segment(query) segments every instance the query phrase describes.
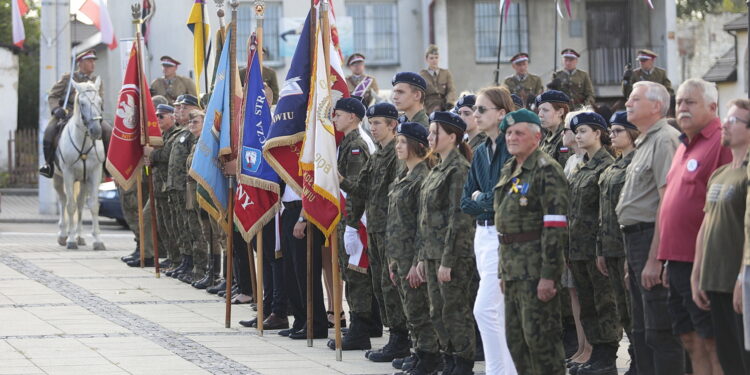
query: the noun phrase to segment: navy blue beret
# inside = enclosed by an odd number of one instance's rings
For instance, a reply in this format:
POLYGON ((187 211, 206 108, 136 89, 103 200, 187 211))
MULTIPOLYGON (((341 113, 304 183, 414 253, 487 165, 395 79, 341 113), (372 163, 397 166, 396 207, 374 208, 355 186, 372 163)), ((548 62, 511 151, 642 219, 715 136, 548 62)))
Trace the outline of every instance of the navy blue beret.
POLYGON ((427 84, 424 78, 418 74, 413 72, 399 72, 393 77, 392 82, 392 86, 394 86, 398 83, 406 83, 410 85, 414 86, 422 90, 422 91, 426 91, 427 84))
POLYGON ((519 108, 523 108, 524 106, 522 99, 517 95, 515 94, 511 94, 511 97, 514 104, 519 108))
POLYGON ((178 104, 194 106, 198 107, 199 105, 198 99, 196 96, 189 94, 185 94, 181 96, 182 100, 178 97, 178 101, 174 104, 178 104))
POLYGON ((428 147, 428 131, 422 124, 414 122, 404 122, 399 124, 397 128, 397 133, 404 136, 412 139, 428 147))
POLYGON ((467 126, 466 124, 460 116, 452 112, 440 111, 436 111, 431 114, 429 118, 430 122, 437 122, 452 126, 461 130, 461 131, 465 131, 467 126))
POLYGON ((364 118, 366 110, 366 108, 363 103, 359 100, 355 98, 341 98, 336 104, 334 110, 340 110, 354 114, 360 119, 364 118))
POLYGON ((470 95, 465 95, 460 98, 456 103, 455 105, 455 109, 456 111, 462 107, 466 107, 473 108, 476 102, 476 96, 474 95, 468 94, 470 95))
POLYGON ((561 91, 555 90, 549 90, 544 92, 538 96, 536 102, 537 106, 542 104, 546 102, 555 103, 570 104, 570 99, 568 95, 561 91))
POLYGON ((570 126, 571 130, 575 132, 577 127, 581 125, 597 126, 604 130, 608 129, 607 121, 603 117, 597 113, 593 112, 583 112, 574 116, 571 120, 571 124, 570 126))
POLYGON ((367 112, 367 118, 379 117, 390 118, 396 120, 399 118, 398 111, 394 105, 390 103, 383 102, 370 106, 367 112))
POLYGON ((166 104, 159 104, 158 106, 157 104, 156 111, 158 113, 174 113, 175 109, 171 106, 166 104))
POLYGON ((611 125, 620 125, 624 127, 629 129, 638 130, 636 126, 628 121, 627 118, 627 112, 625 111, 621 111, 613 114, 610 121, 611 125))

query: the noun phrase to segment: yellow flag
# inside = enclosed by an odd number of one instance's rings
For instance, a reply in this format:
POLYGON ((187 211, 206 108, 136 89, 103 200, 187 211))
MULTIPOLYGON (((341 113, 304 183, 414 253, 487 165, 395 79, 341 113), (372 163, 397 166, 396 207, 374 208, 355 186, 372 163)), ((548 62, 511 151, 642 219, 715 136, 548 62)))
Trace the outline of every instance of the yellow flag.
POLYGON ((196 92, 200 94, 200 78, 207 60, 206 57, 208 50, 207 46, 210 35, 210 28, 204 16, 204 4, 205 0, 196 0, 192 8, 187 22, 187 26, 194 35, 194 66, 195 76, 196 92))

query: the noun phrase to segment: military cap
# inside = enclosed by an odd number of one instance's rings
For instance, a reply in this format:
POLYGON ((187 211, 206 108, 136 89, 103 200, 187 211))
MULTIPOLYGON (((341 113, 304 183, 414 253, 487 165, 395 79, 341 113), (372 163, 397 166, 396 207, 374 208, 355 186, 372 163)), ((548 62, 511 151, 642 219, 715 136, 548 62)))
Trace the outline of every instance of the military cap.
POLYGON ((175 109, 171 106, 166 104, 158 104, 156 108, 156 113, 174 113, 175 109))
POLYGON ((621 111, 613 114, 610 120, 610 124, 613 125, 620 125, 626 128, 630 129, 637 130, 637 128, 634 124, 630 123, 627 119, 627 112, 625 111, 621 111))
POLYGON ((467 125, 460 116, 452 112, 440 111, 436 111, 431 113, 429 117, 429 121, 432 122, 442 123, 456 128, 462 131, 466 131, 467 125))
POLYGON ((548 90, 539 95, 536 100, 537 106, 542 104, 546 102, 555 103, 570 104, 570 99, 567 94, 561 91, 555 90, 548 90))
POLYGON ((524 106, 522 99, 519 96, 515 94, 511 94, 511 98, 513 102, 517 107, 521 108, 525 107, 524 106))
POLYGON ((463 95, 456 103, 455 105, 455 109, 457 112, 459 108, 466 107, 473 108, 476 102, 476 96, 471 94, 467 95, 463 95))
POLYGON ((570 127, 572 131, 576 131, 576 128, 581 125, 597 126, 604 130, 608 130, 608 125, 606 120, 602 116, 597 113, 593 112, 582 112, 572 117, 570 127))
POLYGON ((511 63, 514 64, 526 61, 529 61, 529 56, 528 54, 524 52, 520 52, 513 56, 510 60, 511 63))
POLYGON ((343 98, 338 100, 334 108, 335 110, 339 110, 354 114, 360 119, 364 118, 366 110, 366 108, 363 103, 359 100, 355 98, 343 98))
POLYGON ((198 99, 196 96, 189 94, 184 94, 181 102, 179 104, 195 106, 198 107, 199 105, 198 99))
POLYGON ((654 52, 650 50, 646 49, 641 49, 637 51, 637 59, 640 60, 645 60, 654 59, 659 56, 654 52))
POLYGON ((355 53, 350 56, 349 57, 347 61, 347 66, 350 66, 356 63, 363 62, 365 62, 365 57, 363 54, 359 53, 355 53))
POLYGON ((79 62, 86 59, 92 59, 96 60, 97 58, 95 50, 91 49, 79 53, 76 57, 76 62, 79 62))
POLYGON ((425 53, 425 56, 432 55, 438 55, 439 53, 438 47, 436 45, 432 44, 428 46, 425 53))
POLYGON ((183 94, 178 96, 177 96, 173 105, 181 105, 184 99, 185 95, 183 94))
POLYGON ((509 113, 503 118, 503 120, 500 125, 500 130, 505 133, 508 128, 517 123, 531 123, 541 127, 541 123, 539 118, 537 114, 527 109, 523 108, 509 113))
POLYGON ((580 57, 580 55, 578 52, 571 48, 565 48, 561 53, 562 56, 568 58, 572 58, 576 59, 580 57))
POLYGON ((176 66, 181 64, 180 62, 170 57, 165 55, 160 58, 161 64, 161 65, 172 66, 176 66))
POLYGON ((414 140, 428 147, 428 131, 422 124, 414 122, 402 122, 397 127, 397 134, 402 135, 406 137, 414 140))
POLYGON ((427 84, 424 78, 418 74, 413 72, 399 72, 393 77, 392 82, 392 86, 394 86, 398 83, 406 83, 415 87, 423 91, 426 91, 427 84))
POLYGON ((381 117, 388 118, 396 120, 399 118, 398 111, 394 105, 386 102, 381 102, 383 103, 378 103, 370 107, 367 111, 367 118, 381 117))

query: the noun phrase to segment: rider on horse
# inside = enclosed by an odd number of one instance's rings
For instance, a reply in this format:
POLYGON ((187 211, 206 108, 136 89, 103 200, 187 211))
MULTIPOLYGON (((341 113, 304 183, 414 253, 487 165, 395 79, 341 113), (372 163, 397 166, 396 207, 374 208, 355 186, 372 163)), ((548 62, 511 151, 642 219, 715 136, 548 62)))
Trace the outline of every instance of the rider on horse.
MULTIPOLYGON (((68 90, 70 78, 70 74, 66 73, 62 77, 52 88, 48 96, 48 103, 52 116, 46 127, 43 142, 43 149, 45 165, 40 168, 39 173, 43 176, 50 178, 54 175, 54 170, 52 166, 54 161, 58 135, 65 125, 73 110, 76 92, 71 85, 66 107, 64 109, 65 99, 65 94, 68 90)), ((76 82, 96 81, 97 76, 94 72, 95 68, 96 54, 94 50, 88 50, 79 54, 76 58, 78 69, 73 75, 72 79, 76 82)), ((103 139, 106 151, 109 140, 109 136, 104 136, 103 139)), ((103 98, 103 85, 100 85, 99 94, 103 98)), ((104 127, 102 130, 107 133, 104 127)))

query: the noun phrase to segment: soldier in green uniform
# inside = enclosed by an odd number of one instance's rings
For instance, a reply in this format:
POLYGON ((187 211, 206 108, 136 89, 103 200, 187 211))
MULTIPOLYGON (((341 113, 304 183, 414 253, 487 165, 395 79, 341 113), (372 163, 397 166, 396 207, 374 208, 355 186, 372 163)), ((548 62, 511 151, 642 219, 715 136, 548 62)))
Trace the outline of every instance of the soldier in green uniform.
MULTIPOLYGON (((134 240, 136 243, 136 248, 131 254, 121 257, 122 261, 128 264, 134 259, 138 259, 138 265, 140 265, 140 252, 142 247, 140 241, 140 235, 138 217, 138 209, 137 186, 133 187, 129 190, 125 190, 117 184, 117 190, 119 194, 123 216, 129 228, 134 234, 134 240)), ((148 191, 145 178, 142 181, 142 187, 143 191, 148 191)))
POLYGON ((647 49, 642 49, 637 51, 637 57, 640 67, 633 70, 630 69, 630 63, 626 68, 622 80, 622 90, 624 98, 629 98, 633 88, 633 84, 640 81, 649 81, 658 83, 664 86, 668 91, 671 97, 675 94, 665 70, 655 66, 655 61, 658 56, 655 52, 647 49))
POLYGON ((473 152, 482 144, 486 141, 487 137, 485 133, 478 129, 477 123, 474 114, 474 107, 476 100, 476 96, 470 94, 462 96, 457 102, 453 110, 454 113, 458 114, 467 126, 465 139, 471 148, 473 152))
POLYGON ((437 46, 430 44, 425 53, 425 59, 427 63, 427 69, 423 69, 418 73, 426 81, 424 106, 428 114, 429 113, 451 109, 456 99, 456 94, 452 74, 446 69, 439 68, 439 52, 437 46))
POLYGON ((177 68, 180 64, 180 62, 168 56, 162 56, 160 59, 163 71, 163 77, 157 78, 151 84, 150 89, 152 95, 161 95, 167 98, 170 103, 174 102, 179 95, 189 94, 197 97, 196 87, 195 82, 190 78, 176 74, 177 68))
POLYGON ((365 73, 365 56, 360 53, 354 53, 347 59, 347 66, 353 74, 346 77, 346 81, 350 94, 354 97, 360 98, 366 107, 371 105, 373 101, 378 95, 379 90, 375 78, 365 73))
MULTIPOLYGON (((194 265, 192 275, 192 280, 187 282, 192 284, 197 281, 203 278, 208 267, 208 244, 209 238, 205 237, 201 220, 202 211, 198 205, 196 196, 197 190, 197 182, 188 174, 192 161, 192 157, 202 130, 205 115, 203 111, 199 110, 193 110, 188 114, 189 118, 187 129, 191 135, 185 143, 187 153, 184 164, 184 169, 186 185, 185 190, 185 218, 190 232, 192 255, 194 265)), ((173 148, 173 152, 178 149, 182 150, 182 143, 178 146, 173 148)))
MULTIPOLYGON (((601 175, 599 180, 600 198, 600 213, 599 217, 601 246, 597 247, 597 268, 610 280, 615 296, 615 300, 621 325, 629 337, 632 329, 630 307, 630 295, 626 288, 624 276, 624 267, 626 259, 622 234, 615 211, 623 185, 625 181, 627 167, 633 159, 635 147, 634 143, 640 134, 635 126, 627 121, 627 113, 624 111, 615 113, 610 121, 610 136, 613 148, 621 154, 601 175)), ((629 348, 631 373, 635 373, 635 360, 632 341, 629 348)))
POLYGON ((429 125, 429 120, 425 108, 425 92, 427 84, 424 78, 418 74, 411 72, 400 72, 395 75, 392 80, 392 100, 397 110, 403 114, 398 122, 417 122, 423 124, 426 129, 429 125))
MULTIPOLYGON (((274 70, 263 65, 262 68, 262 78, 264 83, 264 87, 265 93, 267 98, 272 98, 271 105, 277 104, 279 97, 279 89, 277 77, 276 73, 274 70)), ((240 82, 244 87, 246 77, 247 67, 239 69, 240 82)), ((263 55, 264 59, 269 56, 268 49, 264 47, 263 50, 263 55)))
MULTIPOLYGON (((339 262, 345 285, 346 298, 349 305, 351 324, 348 331, 342 341, 342 350, 362 350, 371 348, 370 336, 369 332, 374 323, 372 313, 373 286, 369 268, 349 264, 349 256, 364 251, 359 234, 359 222, 351 222, 349 213, 353 212, 354 201, 361 198, 353 196, 347 197, 344 215, 338 227, 339 243, 343 244, 343 251, 339 251, 339 262)), ((337 165, 339 173, 347 180, 355 181, 370 158, 370 151, 367 144, 360 134, 359 125, 366 113, 366 109, 363 103, 355 98, 342 98, 336 104, 333 119, 336 129, 345 135, 338 148, 337 165)), ((335 349, 335 340, 329 340, 328 345, 331 349, 335 349)))
POLYGON ((527 53, 522 52, 513 56, 510 61, 515 72, 513 75, 506 77, 502 85, 512 94, 516 95, 523 101, 521 107, 529 107, 535 98, 545 90, 541 79, 539 76, 528 73, 529 57, 527 53))
POLYGON ((438 111, 431 114, 428 140, 433 151, 440 156, 441 162, 432 169, 422 183, 419 201, 419 261, 417 269, 422 279, 426 281, 430 305, 430 316, 444 354, 444 373, 455 374, 473 374, 476 344, 474 321, 471 309, 472 281, 476 268, 473 249, 474 227, 471 217, 461 211, 461 196, 470 166, 471 149, 463 140, 466 124, 455 113, 438 111))
POLYGON ((576 167, 569 178, 570 194, 569 230, 569 252, 567 257, 576 287, 580 306, 580 320, 587 339, 594 348, 589 361, 576 366, 577 370, 570 370, 580 375, 602 374, 617 375, 616 354, 622 330, 616 307, 614 290, 607 278, 597 267, 596 252, 602 245, 599 236, 599 214, 600 192, 598 182, 603 171, 613 163, 614 159, 605 146, 609 144, 608 125, 603 117, 593 112, 582 112, 571 118, 571 130, 575 132, 578 145, 584 153, 581 161, 576 167))
POLYGON ((347 221, 350 226, 359 222, 365 210, 367 214, 368 254, 374 294, 378 302, 381 316, 386 326, 390 328, 389 342, 380 350, 365 352, 368 359, 377 362, 389 362, 396 358, 402 358, 410 355, 408 332, 402 305, 397 291, 390 279, 387 262, 386 230, 388 203, 388 187, 400 172, 400 166, 395 154, 395 134, 398 112, 391 103, 379 103, 370 107, 367 112, 374 141, 379 145, 378 149, 369 159, 355 181, 341 176, 341 187, 352 201, 352 208, 348 215, 347 221))
POLYGON ((507 342, 518 373, 526 375, 562 375, 566 373, 562 340, 560 336, 560 302, 557 293, 563 268, 563 253, 568 241, 567 225, 568 197, 568 185, 562 169, 550 156, 538 149, 541 138, 541 127, 539 117, 529 110, 523 109, 506 114, 500 129, 505 133, 508 150, 513 156, 503 169, 500 180, 495 189, 495 222, 502 246, 498 276, 502 281, 505 297, 505 310, 507 342))
POLYGON ((571 108, 575 109, 582 106, 591 105, 595 105, 594 91, 591 79, 587 72, 576 68, 580 54, 571 48, 566 48, 561 53, 563 60, 563 68, 553 73, 553 80, 547 87, 564 92, 570 99, 571 108))
POLYGON ((540 147, 541 151, 549 155, 563 167, 566 165, 567 160, 570 156, 571 150, 563 145, 564 120, 569 111, 569 98, 565 93, 555 90, 548 90, 539 96, 536 101, 537 105, 538 113, 542 126, 546 133, 542 140, 540 147))
MULTIPOLYGON (((71 78, 70 73, 66 73, 61 78, 50 90, 48 97, 48 107, 52 115, 45 129, 43 140, 43 151, 45 163, 40 169, 39 172, 43 177, 52 178, 54 171, 52 166, 55 155, 56 146, 56 139, 60 129, 62 129, 60 122, 65 121, 72 112, 74 107, 76 91, 71 84, 66 108, 62 108, 65 103, 65 97, 71 78)), ((94 82, 99 77, 94 73, 95 69, 96 54, 94 50, 88 50, 79 54, 76 58, 78 69, 73 74, 72 79, 76 82, 94 82)), ((105 151, 109 140, 108 135, 104 141, 106 134, 102 133, 102 138, 105 143, 105 151)), ((99 90, 99 94, 103 99, 103 84, 100 84, 99 90)))

